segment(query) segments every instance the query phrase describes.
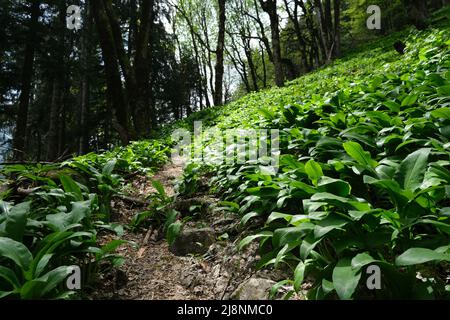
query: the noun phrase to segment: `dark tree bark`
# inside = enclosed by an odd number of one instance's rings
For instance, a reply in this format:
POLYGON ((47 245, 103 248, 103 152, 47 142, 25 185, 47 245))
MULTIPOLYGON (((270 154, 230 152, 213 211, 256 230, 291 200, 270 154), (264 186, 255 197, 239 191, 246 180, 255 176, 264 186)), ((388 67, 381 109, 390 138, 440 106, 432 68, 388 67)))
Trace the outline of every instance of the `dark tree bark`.
POLYGON ((333 54, 334 52, 334 57, 339 57, 341 54, 341 28, 340 24, 341 8, 341 0, 334 0, 334 47, 333 54))
POLYGON ((428 16, 427 1, 421 0, 403 0, 403 2, 408 12, 410 22, 414 25, 417 29, 422 30, 426 29, 428 26, 427 20, 428 16))
POLYGON ((90 8, 88 6, 85 13, 85 27, 81 39, 81 68, 82 72, 80 82, 80 90, 79 99, 80 103, 79 126, 80 132, 78 146, 78 154, 81 155, 88 153, 89 149, 89 131, 88 118, 90 107, 89 100, 90 102, 90 69, 89 56, 91 53, 91 40, 90 35, 92 31, 92 16, 90 8))
POLYGON ((283 64, 281 52, 281 45, 279 27, 279 20, 277 12, 277 5, 276 0, 259 0, 262 8, 269 16, 270 21, 272 44, 273 62, 275 70, 275 82, 278 87, 284 86, 284 77, 283 64))
POLYGON ((133 118, 135 127, 138 137, 148 136, 155 121, 149 111, 148 104, 152 105, 151 101, 151 94, 149 86, 150 78, 150 69, 151 61, 150 46, 151 34, 153 26, 153 19, 154 13, 153 9, 154 5, 154 0, 147 0, 142 3, 141 16, 140 15, 141 24, 138 30, 136 49, 136 53, 134 65, 134 72, 136 80, 135 90, 133 94, 136 99, 135 103, 133 103, 133 118))
POLYGON ((46 157, 47 161, 53 161, 57 159, 59 150, 59 135, 60 115, 62 100, 62 85, 60 77, 55 77, 53 81, 53 85, 51 105, 50 111, 49 122, 50 123, 48 132, 47 133, 47 144, 46 157))
POLYGON ((66 39, 65 35, 66 9, 65 1, 62 1, 59 6, 59 14, 57 26, 58 33, 56 37, 58 45, 55 47, 53 58, 54 62, 53 73, 53 81, 52 98, 50 107, 49 128, 47 134, 47 144, 46 157, 47 161, 55 161, 59 156, 61 152, 60 134, 62 133, 61 113, 63 106, 64 98, 65 68, 66 45, 65 44, 66 39))
POLYGON ((245 14, 254 20, 257 24, 259 28, 260 38, 260 40, 263 44, 267 52, 269 61, 273 63, 273 54, 271 45, 269 40, 266 35, 265 30, 265 26, 261 18, 260 17, 259 9, 257 0, 254 0, 253 4, 255 9, 256 16, 254 16, 247 12, 243 12, 245 14))
POLYGON ((310 0, 305 3, 303 0, 295 0, 296 2, 301 8, 305 17, 306 24, 311 36, 311 54, 310 52, 311 60, 310 65, 313 66, 315 60, 315 66, 319 66, 321 64, 320 53, 322 53, 323 59, 326 60, 326 50, 321 40, 320 31, 316 27, 313 20, 314 15, 313 6, 310 0))
POLYGON ((118 133, 123 144, 128 144, 130 137, 128 129, 129 124, 127 105, 122 86, 122 83, 117 51, 113 33, 106 11, 104 0, 99 0, 90 2, 95 22, 99 33, 100 45, 102 49, 103 58, 105 63, 106 78, 107 82, 108 102, 110 108, 115 114, 116 119, 113 118, 112 122, 114 127, 118 133))
POLYGON ((239 75, 245 87, 247 93, 251 92, 251 88, 250 83, 248 77, 246 65, 245 61, 241 58, 240 53, 240 51, 236 43, 235 39, 231 34, 230 36, 231 42, 229 46, 229 48, 226 48, 227 54, 231 60, 231 61, 239 75))
POLYGON ((257 81, 257 73, 255 65, 253 59, 250 41, 247 37, 246 39, 243 39, 245 55, 246 55, 247 62, 249 67, 254 91, 258 91, 259 89, 257 81))
POLYGON ((215 78, 214 101, 215 106, 223 104, 223 88, 224 66, 224 57, 225 35, 225 27, 226 19, 225 4, 226 0, 218 0, 219 10, 219 28, 217 45, 216 52, 215 78))
POLYGON ((267 88, 267 69, 265 57, 264 51, 261 44, 260 45, 261 59, 263 70, 263 78, 262 80, 263 84, 263 88, 267 88))
POLYGON ((38 24, 40 13, 40 1, 34 0, 31 4, 31 17, 29 23, 28 37, 25 49, 25 55, 22 72, 21 83, 21 91, 19 99, 19 105, 17 115, 15 132, 14 133, 13 147, 14 151, 14 159, 20 161, 25 158, 25 150, 29 107, 32 81, 34 70, 34 63, 35 49, 37 45, 36 30, 38 28, 38 24))
POLYGON ((294 26, 294 30, 296 34, 299 47, 301 54, 303 66, 308 73, 311 69, 310 63, 309 65, 308 60, 307 44, 302 31, 299 20, 299 5, 297 1, 294 1, 294 7, 292 12, 289 5, 288 0, 284 0, 285 6, 290 20, 294 26))

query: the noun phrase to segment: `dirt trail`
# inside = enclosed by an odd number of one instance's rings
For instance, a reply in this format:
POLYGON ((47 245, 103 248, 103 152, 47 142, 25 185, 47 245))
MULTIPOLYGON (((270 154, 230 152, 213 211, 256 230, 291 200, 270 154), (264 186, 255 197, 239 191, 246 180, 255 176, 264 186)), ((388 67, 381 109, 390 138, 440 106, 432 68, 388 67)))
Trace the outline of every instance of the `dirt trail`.
MULTIPOLYGON (((236 252, 237 244, 245 233, 235 232, 239 220, 217 210, 217 200, 207 195, 200 195, 196 194, 193 201, 201 200, 207 207, 209 214, 200 222, 190 222, 191 226, 200 223, 205 227, 214 228, 217 236, 227 232, 232 235, 227 239, 222 241, 216 241, 203 256, 188 256, 184 257, 176 256, 169 251, 169 247, 165 239, 153 234, 150 238, 145 230, 138 233, 126 232, 122 238, 138 244, 137 248, 128 245, 122 247, 118 250, 126 259, 125 264, 116 272, 104 276, 100 281, 93 298, 98 299, 170 300, 175 299, 199 300, 214 299, 229 299, 231 294, 240 283, 254 275, 254 268, 258 259, 257 250, 257 244, 252 245, 242 252, 236 252), (146 235, 149 239, 144 243, 146 235)), ((157 180, 161 182, 169 196, 174 196, 174 185, 177 179, 181 177, 183 170, 183 164, 179 162, 169 163, 151 178, 143 177, 137 177, 132 182, 132 197, 144 199, 150 193, 155 191, 152 186, 151 180, 157 180)), ((118 201, 112 205, 116 213, 116 221, 125 225, 129 223, 134 215, 146 209, 133 206, 122 201, 118 201)), ((263 271, 258 273, 259 277, 276 279, 273 273, 268 274, 263 271)), ((193 199, 182 199, 188 203, 193 199)))

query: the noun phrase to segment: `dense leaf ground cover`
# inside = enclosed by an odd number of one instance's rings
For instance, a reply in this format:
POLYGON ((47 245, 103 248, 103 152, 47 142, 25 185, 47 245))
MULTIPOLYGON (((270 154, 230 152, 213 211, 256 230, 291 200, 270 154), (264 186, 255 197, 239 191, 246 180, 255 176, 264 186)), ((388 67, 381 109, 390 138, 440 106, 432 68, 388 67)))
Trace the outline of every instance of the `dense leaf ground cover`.
POLYGON ((0 210, 0 298, 40 299, 45 298, 79 298, 90 290, 100 272, 104 272, 123 263, 123 258, 115 253, 116 248, 126 241, 114 240, 99 245, 99 234, 112 233, 120 237, 124 231, 124 227, 111 221, 111 198, 120 193, 125 185, 127 175, 139 173, 151 173, 168 160, 168 148, 163 143, 156 141, 142 141, 102 154, 90 154, 56 165, 8 165, 2 170, 7 188, 1 193, 0 210), (82 291, 68 290, 77 288, 68 288, 66 284, 68 277, 75 274, 74 265, 82 270, 81 285, 82 291))
MULTIPOLYGON (((366 46, 327 67, 289 83, 283 88, 251 94, 225 107, 209 109, 162 129, 162 140, 137 142, 101 155, 91 154, 56 165, 7 166, 1 171, 7 188, 2 190, 0 208, 0 298, 67 298, 76 296, 75 291, 68 291, 65 281, 73 265, 81 266, 85 273, 83 286, 88 286, 97 273, 118 265, 124 260, 113 252, 123 242, 118 240, 99 246, 98 239, 99 232, 123 233, 123 227, 111 222, 110 200, 123 188, 127 176, 137 172, 150 174, 168 160, 170 132, 179 127, 191 128, 194 121, 202 120, 206 130, 238 128, 280 128, 280 169, 276 175, 269 175, 253 162, 237 165, 206 166, 196 163, 188 165, 179 186, 179 193, 194 193, 197 179, 205 172, 211 177, 211 192, 220 194, 232 213, 240 215, 243 226, 250 226, 254 233, 241 241, 241 247, 255 240, 260 241, 262 256, 259 267, 287 266, 293 275, 278 285, 291 285, 294 291, 300 291, 305 280, 314 284, 308 295, 309 299, 392 298, 449 298, 450 220, 450 29, 447 21, 438 18, 450 14, 447 8, 436 17, 442 23, 427 31, 404 31, 366 46), (366 285, 367 266, 379 266, 382 273, 382 290, 369 291, 366 285), (392 46, 399 38, 407 42, 406 55, 399 55, 392 46)), ((165 223, 172 241, 181 227, 179 220, 170 227, 163 214, 159 222, 165 223)), ((147 212, 133 220, 136 225, 154 214, 147 212)), ((169 211, 167 218, 172 222, 176 221, 176 213, 169 211)))
MULTIPOLYGON (((425 32, 409 31, 386 38, 324 69, 291 82, 286 87, 246 96, 211 117, 211 129, 250 128, 277 128, 281 130, 280 144, 281 148, 280 171, 275 175, 269 175, 251 160, 243 165, 224 165, 212 168, 212 191, 223 196, 231 211, 238 209, 243 225, 253 225, 254 234, 241 241, 241 247, 254 240, 260 240, 262 257, 259 267, 278 267, 285 263, 292 271, 292 277, 277 285, 292 285, 294 291, 300 291, 305 279, 314 283, 308 294, 309 299, 392 298, 448 298, 450 289, 448 281, 450 256, 449 236, 450 178, 450 32, 447 24, 425 32), (368 290, 366 268, 376 265, 382 270, 382 290, 368 290), (399 55, 391 45, 405 36, 407 44, 405 55, 399 55)), ((192 178, 187 171, 187 180, 192 178)))

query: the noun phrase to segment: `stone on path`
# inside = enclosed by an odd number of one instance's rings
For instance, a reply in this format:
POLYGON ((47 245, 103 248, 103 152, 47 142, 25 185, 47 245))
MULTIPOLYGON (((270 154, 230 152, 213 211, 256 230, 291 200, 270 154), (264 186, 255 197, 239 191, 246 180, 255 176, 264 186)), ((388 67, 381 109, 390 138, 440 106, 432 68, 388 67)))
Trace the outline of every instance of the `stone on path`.
POLYGON ((233 300, 269 300, 269 293, 275 282, 271 280, 260 278, 251 278, 240 284, 236 290, 232 293, 231 298, 233 300))
POLYGON ((174 254, 178 256, 185 256, 189 254, 203 254, 207 252, 210 246, 214 243, 215 239, 215 234, 213 229, 207 228, 200 229, 186 229, 182 231, 175 241, 170 247, 170 251, 174 254))

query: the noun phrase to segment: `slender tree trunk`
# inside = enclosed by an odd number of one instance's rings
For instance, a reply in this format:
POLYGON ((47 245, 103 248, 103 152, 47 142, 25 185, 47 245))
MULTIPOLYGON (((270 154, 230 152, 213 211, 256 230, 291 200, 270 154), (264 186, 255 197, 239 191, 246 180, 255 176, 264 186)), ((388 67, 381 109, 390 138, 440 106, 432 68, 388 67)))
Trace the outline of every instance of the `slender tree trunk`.
POLYGON ((403 2, 407 9, 409 17, 409 19, 411 22, 417 29, 422 30, 426 29, 428 26, 426 20, 428 17, 427 1, 421 0, 403 0, 403 2))
POLYGON ((118 56, 113 35, 103 0, 90 1, 90 2, 95 22, 99 33, 100 45, 102 49, 103 58, 105 63, 106 78, 107 82, 108 102, 110 109, 114 111, 117 121, 113 117, 112 122, 114 127, 118 133, 123 144, 128 144, 130 137, 128 129, 128 114, 127 105, 123 90, 119 63, 118 62, 118 56))
POLYGON ((47 144, 46 157, 47 161, 54 161, 58 156, 59 148, 59 144, 58 139, 59 135, 60 115, 62 98, 61 77, 55 77, 53 81, 53 85, 51 105, 50 112, 49 123, 50 123, 48 132, 47 133, 47 144))
POLYGON ((135 47, 134 49, 134 45, 136 42, 136 38, 138 31, 138 23, 137 4, 137 0, 130 0, 130 20, 128 34, 128 58, 131 59, 134 53, 135 47))
POLYGON ((284 86, 284 77, 283 64, 281 52, 281 45, 279 27, 279 20, 277 12, 277 7, 276 0, 260 0, 261 8, 269 15, 270 21, 272 44, 273 62, 275 70, 275 82, 278 87, 284 86))
POLYGON ((150 88, 151 66, 150 40, 153 27, 154 5, 154 0, 148 0, 143 3, 141 11, 141 24, 138 31, 134 69, 134 73, 136 76, 136 87, 134 92, 135 100, 133 119, 138 137, 142 137, 146 136, 150 133, 151 129, 157 122, 153 115, 155 113, 149 110, 153 100, 150 88))
POLYGON ((65 1, 62 1, 59 6, 58 29, 57 40, 58 38, 58 45, 55 49, 53 73, 53 85, 51 106, 50 110, 49 127, 47 134, 47 144, 46 157, 48 161, 53 161, 57 159, 61 151, 60 135, 62 127, 61 118, 61 113, 63 106, 63 100, 65 88, 65 63, 66 47, 65 43, 66 39, 65 34, 65 27, 66 17, 65 10, 66 8, 65 1))
POLYGON ((334 0, 334 56, 338 58, 341 54, 341 28, 340 24, 341 6, 341 0, 334 0))
POLYGON ((80 132, 78 146, 78 154, 82 155, 87 153, 89 149, 89 127, 88 122, 90 94, 90 70, 89 55, 91 52, 91 40, 90 35, 92 31, 92 17, 90 8, 87 6, 85 14, 85 29, 83 32, 81 39, 81 67, 82 73, 80 81, 80 97, 79 99, 80 103, 79 126, 80 132))
POLYGON ((331 0, 325 0, 324 11, 324 16, 325 28, 327 35, 327 40, 329 46, 334 41, 333 32, 332 10, 331 9, 331 0))
POLYGON ((37 39, 36 38, 36 31, 38 24, 40 13, 40 1, 34 0, 31 4, 31 17, 29 25, 28 36, 25 51, 25 57, 23 65, 21 81, 21 91, 19 99, 19 105, 17 115, 15 132, 14 133, 13 147, 14 151, 14 159, 20 161, 25 158, 26 132, 27 132, 28 114, 33 74, 34 72, 34 58, 37 39))
POLYGON ((257 80, 257 73, 255 65, 253 60, 251 48, 249 39, 245 39, 245 45, 244 43, 245 48, 245 52, 250 71, 251 79, 252 79, 253 89, 254 91, 258 91, 259 90, 257 80))
POLYGON ((267 88, 267 69, 265 57, 264 50, 262 46, 263 45, 260 45, 261 55, 261 59, 263 70, 263 88, 267 88))
POLYGON ((303 65, 306 71, 306 72, 310 71, 310 67, 308 62, 307 47, 306 41, 303 35, 301 25, 300 27, 298 12, 299 6, 296 0, 294 3, 294 8, 292 12, 288 0, 284 0, 285 6, 290 20, 293 24, 300 50, 303 65))
POLYGON ((218 0, 219 10, 219 28, 217 44, 216 53, 215 78, 214 103, 216 105, 221 105, 223 102, 223 88, 224 66, 224 57, 225 35, 225 29, 226 17, 225 6, 226 0, 218 0))

